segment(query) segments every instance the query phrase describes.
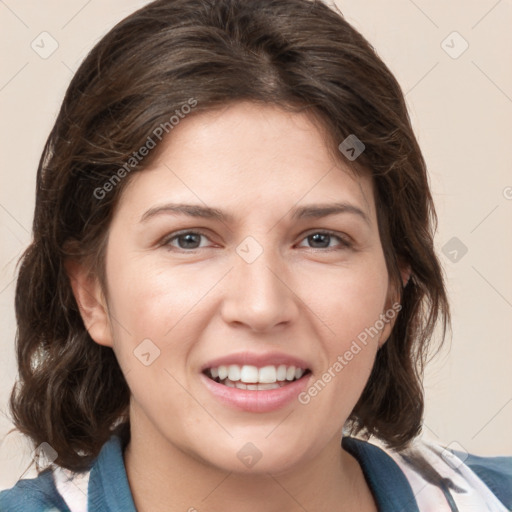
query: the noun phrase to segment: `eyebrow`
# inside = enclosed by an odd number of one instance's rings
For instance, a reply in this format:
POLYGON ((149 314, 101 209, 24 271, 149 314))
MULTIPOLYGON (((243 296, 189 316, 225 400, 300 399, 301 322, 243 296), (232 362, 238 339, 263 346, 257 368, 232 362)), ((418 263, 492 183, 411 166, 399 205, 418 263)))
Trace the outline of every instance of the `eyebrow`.
MULTIPOLYGON (((174 214, 213 219, 223 222, 233 222, 234 216, 219 209, 205 206, 189 204, 179 204, 169 203, 151 208, 142 215, 140 222, 144 222, 156 216, 163 214, 174 214)), ((332 215, 341 214, 352 214, 360 217, 369 225, 371 224, 367 214, 357 206, 347 203, 343 203, 315 204, 292 209, 292 219, 317 219, 332 215)))

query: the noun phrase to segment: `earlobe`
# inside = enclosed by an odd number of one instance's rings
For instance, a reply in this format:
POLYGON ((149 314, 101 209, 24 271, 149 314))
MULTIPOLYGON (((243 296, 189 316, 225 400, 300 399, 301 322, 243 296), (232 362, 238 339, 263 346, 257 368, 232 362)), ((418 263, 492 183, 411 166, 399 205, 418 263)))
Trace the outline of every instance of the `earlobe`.
POLYGON ((112 347, 113 343, 106 301, 98 278, 91 273, 84 265, 76 261, 69 260, 65 262, 65 268, 84 324, 92 339, 98 344, 112 347))
POLYGON ((392 330, 394 323, 395 322, 390 322, 392 323, 387 323, 381 332, 378 341, 377 346, 378 344, 378 349, 379 351, 382 347, 387 341, 388 340, 392 330))
POLYGON ((408 264, 407 266, 401 267, 400 274, 401 272, 402 283, 404 288, 405 288, 409 281, 411 274, 411 268, 408 264))

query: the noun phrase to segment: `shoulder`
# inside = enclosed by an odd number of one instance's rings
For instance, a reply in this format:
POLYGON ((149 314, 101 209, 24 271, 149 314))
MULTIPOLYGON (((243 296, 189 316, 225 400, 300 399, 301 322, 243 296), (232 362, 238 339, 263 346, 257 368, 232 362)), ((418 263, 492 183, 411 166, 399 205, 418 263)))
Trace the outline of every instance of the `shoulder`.
MULTIPOLYGON (((512 510, 512 457, 486 457, 474 455, 461 450, 457 450, 437 443, 420 441, 416 445, 416 449, 427 457, 434 468, 442 475, 459 484, 462 489, 459 493, 473 495, 475 500, 481 496, 486 503, 494 501, 496 510, 501 510, 499 506, 505 506, 507 511, 512 510)), ((489 506, 489 510, 495 509, 489 506)))
MULTIPOLYGON (((407 510, 427 510, 446 511, 458 509, 463 510, 474 509, 501 512, 512 510, 512 457, 481 457, 450 449, 442 445, 418 439, 405 451, 399 452, 392 450, 373 438, 370 442, 352 438, 344 438, 343 446, 358 459, 366 478, 376 497, 382 499, 382 505, 386 504, 390 497, 399 496, 407 505, 407 510)), ((395 506, 388 509, 395 510, 395 506)))
POLYGON ((23 479, 18 481, 15 486, 10 489, 0 492, 0 512, 7 512, 70 512, 66 504, 56 488, 53 477, 52 471, 48 469, 35 478, 31 479, 23 479))
POLYGON ((486 485, 503 503, 508 509, 512 510, 512 456, 504 457, 484 457, 468 454, 460 454, 460 459, 465 459, 464 462, 486 485))
POLYGON ((88 510, 112 510, 104 505, 104 501, 109 499, 109 488, 111 483, 120 481, 118 473, 124 474, 121 440, 114 434, 103 446, 98 456, 87 471, 79 472, 73 472, 53 464, 42 472, 35 478, 19 480, 11 489, 0 492, 0 512, 84 512, 88 510), (98 502, 102 505, 97 507, 98 502))
POLYGON ((115 434, 110 439, 104 444, 98 456, 87 471, 80 473, 75 473, 56 466, 51 467, 40 474, 37 478, 20 480, 13 488, 0 493, 0 512, 63 512, 110 511, 136 512, 130 490, 124 465, 123 455, 124 441, 115 434))

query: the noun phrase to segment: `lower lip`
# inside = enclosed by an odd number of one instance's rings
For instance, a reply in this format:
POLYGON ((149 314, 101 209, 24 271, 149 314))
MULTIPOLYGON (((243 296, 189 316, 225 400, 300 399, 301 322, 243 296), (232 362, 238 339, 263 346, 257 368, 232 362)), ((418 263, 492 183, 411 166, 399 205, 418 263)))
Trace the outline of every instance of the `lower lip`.
POLYGON ((311 372, 299 379, 277 389, 265 390, 245 390, 236 388, 232 388, 216 382, 205 375, 201 374, 202 381, 214 396, 224 404, 243 411, 261 413, 274 411, 282 408, 293 401, 298 400, 298 396, 307 386, 311 372))

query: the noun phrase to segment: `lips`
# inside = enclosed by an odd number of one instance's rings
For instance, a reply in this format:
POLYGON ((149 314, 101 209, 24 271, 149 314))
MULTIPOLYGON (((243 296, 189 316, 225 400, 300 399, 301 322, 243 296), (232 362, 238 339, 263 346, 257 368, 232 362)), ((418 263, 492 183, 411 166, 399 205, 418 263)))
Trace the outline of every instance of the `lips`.
POLYGON ((255 354, 246 352, 223 357, 213 360, 202 367, 202 381, 212 394, 225 405, 250 412, 269 412, 280 408, 293 401, 306 386, 312 373, 307 362, 298 358, 280 353, 255 354))

